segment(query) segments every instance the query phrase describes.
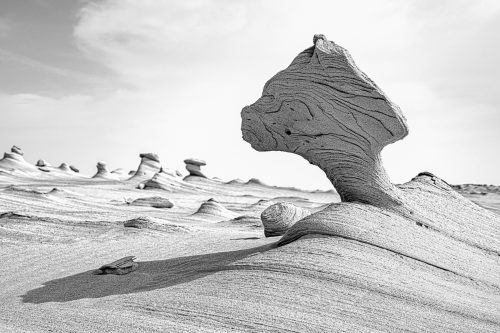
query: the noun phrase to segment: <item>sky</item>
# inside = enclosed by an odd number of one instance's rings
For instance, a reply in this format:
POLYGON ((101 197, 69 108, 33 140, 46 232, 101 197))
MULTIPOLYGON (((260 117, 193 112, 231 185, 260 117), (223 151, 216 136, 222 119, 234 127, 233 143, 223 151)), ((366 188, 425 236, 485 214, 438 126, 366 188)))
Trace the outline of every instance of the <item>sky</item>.
POLYGON ((141 152, 159 153, 163 165, 185 172, 183 159, 193 157, 207 160, 206 175, 226 179, 256 177, 269 184, 314 189, 330 189, 331 185, 322 171, 297 155, 280 152, 256 152, 240 136, 240 110, 260 97, 265 82, 288 65, 298 53, 312 45, 312 35, 320 33, 349 50, 357 64, 402 109, 411 131, 406 138, 386 147, 382 153, 384 165, 393 183, 407 182, 421 171, 430 171, 450 183, 500 184, 500 0, 369 0, 365 1, 309 0, 110 0, 94 1, 72 0, 1 0, 0 5, 0 150, 8 151, 14 143, 23 149, 27 160, 34 163, 40 158, 57 165, 64 162, 77 166, 85 173, 92 174, 98 161, 106 161, 111 168, 136 169, 141 152))

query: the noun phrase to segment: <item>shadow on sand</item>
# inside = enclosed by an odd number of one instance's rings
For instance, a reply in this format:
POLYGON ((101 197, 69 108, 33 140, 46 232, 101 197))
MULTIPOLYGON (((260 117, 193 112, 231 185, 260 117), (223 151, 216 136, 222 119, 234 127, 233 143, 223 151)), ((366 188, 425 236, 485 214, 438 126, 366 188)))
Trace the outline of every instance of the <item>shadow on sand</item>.
POLYGON ((37 304, 49 302, 66 302, 86 298, 98 298, 115 295, 135 293, 165 288, 189 282, 223 270, 228 270, 227 266, 233 262, 250 256, 257 253, 266 251, 275 246, 271 244, 238 251, 222 252, 193 256, 175 258, 164 260, 139 262, 138 270, 126 275, 95 275, 92 270, 66 277, 45 282, 43 287, 31 290, 21 296, 24 303, 32 303, 37 304))

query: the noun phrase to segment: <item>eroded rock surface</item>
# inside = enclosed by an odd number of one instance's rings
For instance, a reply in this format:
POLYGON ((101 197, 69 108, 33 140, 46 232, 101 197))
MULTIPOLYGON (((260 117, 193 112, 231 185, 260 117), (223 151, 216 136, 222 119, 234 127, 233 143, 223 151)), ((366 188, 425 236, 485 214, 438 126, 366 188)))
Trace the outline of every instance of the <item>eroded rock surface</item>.
POLYGON ((298 207, 290 203, 282 202, 271 205, 261 213, 261 218, 264 229, 264 233, 266 237, 270 237, 282 235, 295 223, 305 217, 311 214, 311 212, 304 208, 298 207))
POLYGON ((140 155, 141 161, 139 166, 132 178, 137 178, 139 177, 148 178, 153 176, 160 171, 161 167, 160 160, 158 155, 153 153, 141 153, 140 155))
POLYGON ((198 159, 191 158, 189 159, 183 160, 186 165, 186 169, 189 173, 189 176, 193 176, 205 178, 207 177, 202 173, 201 168, 201 166, 205 166, 206 162, 202 160, 198 159))

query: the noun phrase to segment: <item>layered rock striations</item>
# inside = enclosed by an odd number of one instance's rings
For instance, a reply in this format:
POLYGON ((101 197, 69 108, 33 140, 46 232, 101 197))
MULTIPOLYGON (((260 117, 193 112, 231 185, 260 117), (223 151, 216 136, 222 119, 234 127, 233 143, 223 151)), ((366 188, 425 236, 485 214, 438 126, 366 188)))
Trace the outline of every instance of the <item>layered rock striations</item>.
POLYGON ((298 207, 290 203, 280 202, 267 207, 261 214, 261 218, 264 229, 264 233, 266 237, 270 237, 282 235, 295 223, 305 217, 311 214, 309 210, 304 208, 298 207))
MULTIPOLYGON (((491 328, 500 326, 500 316, 490 313, 491 300, 500 298, 500 216, 475 204, 458 193, 444 181, 429 172, 421 173, 409 182, 397 186, 391 183, 381 163, 380 152, 387 145, 403 138, 408 134, 407 124, 400 110, 365 73, 358 68, 347 51, 319 34, 313 38, 314 45, 299 54, 287 68, 277 74, 266 83, 262 97, 255 103, 244 108, 241 114, 243 138, 259 151, 283 151, 297 154, 323 170, 341 197, 342 202, 333 204, 298 221, 289 228, 279 242, 277 251, 282 255, 289 252, 308 261, 313 259, 308 253, 326 256, 337 248, 343 251, 353 246, 366 252, 374 263, 396 267, 402 258, 413 270, 413 276, 396 270, 391 273, 401 286, 408 285, 410 289, 401 288, 401 297, 415 304, 433 298, 429 308, 433 315, 445 308, 456 309, 456 322, 466 323, 454 330, 468 332, 467 324, 491 328), (417 277, 427 274, 434 282, 424 287, 417 277), (486 302, 473 302, 463 308, 473 294, 486 302), (467 295, 457 291, 469 289, 467 295), (318 240, 322 236, 332 236, 318 240)), ((310 266, 303 263, 296 265, 303 270, 312 269, 337 275, 342 269, 340 259, 332 259, 338 264, 330 266, 326 261, 310 266)), ((428 324, 425 317, 415 318, 413 314, 404 316, 407 327, 423 327, 428 324)), ((380 278, 382 269, 378 266, 371 271, 361 268, 373 282, 380 278)), ((380 321, 384 315, 380 313, 364 322, 367 326, 380 321)), ((433 322, 431 330, 447 330, 452 319, 447 319, 446 329, 433 322)), ((359 279, 351 274, 350 279, 359 279)))

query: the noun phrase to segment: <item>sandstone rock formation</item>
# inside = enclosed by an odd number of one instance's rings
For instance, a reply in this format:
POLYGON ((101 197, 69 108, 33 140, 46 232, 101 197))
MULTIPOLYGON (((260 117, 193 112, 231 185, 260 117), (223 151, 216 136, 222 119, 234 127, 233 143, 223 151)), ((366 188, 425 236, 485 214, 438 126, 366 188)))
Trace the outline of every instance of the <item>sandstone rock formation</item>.
POLYGON ((108 264, 102 266, 97 270, 94 273, 98 275, 109 274, 122 275, 127 274, 134 271, 138 268, 138 263, 134 262, 135 256, 128 256, 108 264))
POLYGON ((41 159, 37 161, 36 166, 39 167, 50 167, 51 165, 51 164, 42 159, 41 159))
MULTIPOLYGON (((376 84, 357 67, 347 51, 321 35, 315 35, 314 46, 300 53, 289 66, 266 83, 262 97, 255 103, 242 110, 242 136, 258 151, 283 151, 298 154, 324 171, 340 195, 342 202, 333 204, 300 220, 290 227, 278 244, 294 253, 306 252, 314 242, 324 255, 341 246, 342 250, 361 244, 374 252, 381 250, 372 260, 377 265, 397 266, 400 258, 412 264, 414 276, 419 276, 432 269, 433 290, 440 290, 442 303, 436 299, 433 310, 442 306, 459 308, 472 295, 498 295, 498 282, 500 278, 500 216, 478 206, 456 192, 444 181, 429 172, 422 173, 407 183, 397 186, 391 183, 382 166, 380 155, 382 148, 408 135, 406 122, 398 107, 389 100, 376 84), (467 296, 441 287, 453 280, 454 288, 472 288, 467 296), (318 235, 334 236, 318 241, 318 235)), ((429 287, 417 286, 422 280, 407 279, 407 283, 415 286, 415 290, 402 292, 401 297, 420 300, 428 297, 429 287)), ((468 316, 463 314, 469 310, 475 313, 474 318, 479 318, 489 311, 489 306, 483 306, 480 302, 458 311, 462 319, 468 316)), ((427 323, 423 318, 412 324, 421 327, 427 323)), ((393 278, 401 280, 401 276, 392 272, 393 278)), ((381 318, 373 317, 369 322, 375 322, 381 318)), ((327 266, 321 263, 321 271, 327 266)), ((492 322, 499 323, 497 317, 492 322)))
POLYGON ((174 205, 171 201, 166 198, 156 196, 154 197, 148 197, 140 198, 136 199, 130 203, 130 205, 135 206, 146 206, 156 208, 172 208, 174 205))
POLYGON ((21 148, 17 146, 14 145, 13 147, 12 145, 11 152, 16 154, 19 155, 23 156, 24 154, 21 148))
POLYGON ((38 172, 38 169, 33 165, 29 163, 25 160, 23 156, 24 154, 22 150, 16 146, 11 147, 11 152, 5 152, 3 157, 0 161, 0 169, 6 170, 10 172, 16 172, 29 173, 38 172))
POLYGON ((132 178, 136 178, 140 177, 145 178, 149 178, 156 174, 156 173, 160 171, 161 167, 160 160, 158 155, 153 153, 141 153, 140 155, 141 161, 139 166, 132 178))
POLYGON ((295 153, 322 169, 337 190, 343 202, 361 202, 410 212, 404 205, 401 193, 390 181, 385 172, 380 159, 380 153, 383 147, 404 137, 408 132, 406 122, 399 108, 389 100, 376 84, 367 77, 355 64, 348 52, 337 44, 329 41, 322 35, 315 35, 314 46, 302 52, 296 57, 288 68, 278 73, 265 85, 263 95, 256 103, 243 109, 242 114, 242 124, 243 138, 250 143, 254 149, 261 151, 270 151, 275 150, 295 153))
POLYGON ((140 189, 159 189, 171 192, 172 191, 180 188, 184 186, 189 186, 187 183, 181 184, 181 180, 177 173, 170 170, 171 169, 166 169, 162 168, 160 172, 156 173, 152 178, 145 181, 139 184, 140 189))
POLYGON ((91 178, 104 179, 116 179, 116 176, 112 175, 108 168, 107 163, 102 161, 99 161, 96 166, 97 170, 97 173, 91 178))
POLYGON ((72 171, 67 163, 61 163, 59 167, 57 168, 59 169, 66 172, 70 172, 72 171))
POLYGON ((81 171, 76 167, 72 165, 69 166, 69 167, 73 172, 78 173, 81 171))
POLYGON ((194 159, 193 158, 189 159, 183 160, 186 165, 186 168, 189 172, 189 176, 193 176, 205 178, 207 177, 201 172, 201 166, 205 166, 206 162, 202 160, 198 159, 194 159))
POLYGON ((271 205, 261 213, 261 218, 264 229, 264 233, 266 237, 270 237, 282 235, 293 225, 298 221, 312 213, 309 210, 304 208, 298 207, 290 203, 282 202, 271 205))

